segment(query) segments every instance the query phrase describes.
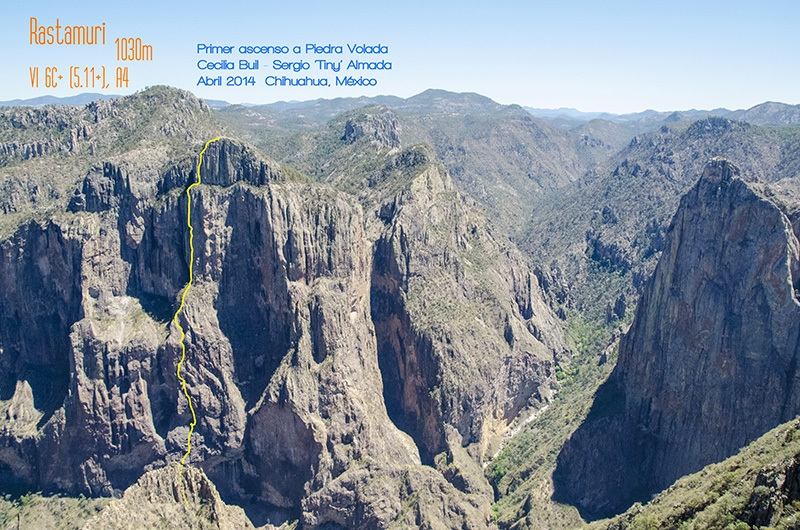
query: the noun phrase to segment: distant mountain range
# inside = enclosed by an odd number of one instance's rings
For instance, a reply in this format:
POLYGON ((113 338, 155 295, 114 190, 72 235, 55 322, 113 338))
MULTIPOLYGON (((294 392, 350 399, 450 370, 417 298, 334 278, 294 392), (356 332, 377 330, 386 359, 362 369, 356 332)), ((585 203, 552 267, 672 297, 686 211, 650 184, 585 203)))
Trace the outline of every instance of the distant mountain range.
MULTIPOLYGON (((744 121, 757 125, 779 126, 800 124, 800 105, 792 105, 776 102, 766 102, 747 109, 732 110, 721 108, 711 110, 657 111, 650 109, 641 112, 618 114, 603 112, 585 112, 572 108, 545 109, 523 106, 522 108, 535 117, 563 126, 572 126, 598 119, 619 123, 647 123, 692 120, 697 120, 712 116, 744 121)), ((386 96, 326 99, 302 101, 277 102, 265 105, 251 104, 232 104, 223 100, 206 99, 205 101, 210 107, 218 109, 238 105, 246 107, 268 107, 278 111, 296 110, 323 106, 327 108, 335 107, 339 113, 364 106, 377 104, 395 107, 417 99, 426 104, 430 103, 429 99, 447 99, 451 104, 456 94, 440 90, 428 90, 407 100, 394 96, 386 96)), ((80 106, 92 101, 114 99, 122 96, 94 93, 85 93, 68 97, 44 96, 28 99, 17 99, 6 101, 0 101, 0 106, 13 107, 25 106, 38 107, 49 105, 65 105, 80 106)), ((487 97, 472 93, 457 94, 462 98, 464 104, 491 103, 495 106, 500 106, 487 97)))
POLYGON ((183 90, 158 85, 124 98, 94 94, 7 102, 0 116, 0 528, 56 527, 77 530, 159 526, 233 528, 412 528, 529 530, 586 528, 586 520, 626 513, 593 528, 785 528, 800 509, 800 427, 795 418, 800 410, 800 294, 800 106, 769 102, 744 110, 649 112, 621 115, 503 105, 478 94, 428 90, 409 98, 386 96, 247 105, 200 99, 183 90), (681 475, 721 461, 642 505, 681 475), (183 471, 176 467, 191 440, 191 454, 183 471), (755 439, 743 457, 724 460, 755 439))
POLYGON ((752 124, 773 126, 788 125, 796 125, 800 123, 800 105, 791 105, 775 102, 766 102, 745 110, 730 110, 723 108, 708 110, 664 111, 646 110, 641 112, 624 114, 617 114, 598 112, 583 112, 572 108, 546 109, 522 107, 536 117, 547 120, 562 122, 586 122, 597 119, 605 120, 617 123, 624 123, 697 120, 712 116, 717 116, 735 120, 746 121, 752 124))
POLYGON ((64 97, 59 97, 47 95, 29 99, 17 99, 6 101, 0 101, 0 106, 13 107, 27 106, 32 107, 40 107, 48 105, 58 105, 81 106, 96 100, 108 100, 118 98, 123 96, 94 93, 83 93, 74 96, 64 97))

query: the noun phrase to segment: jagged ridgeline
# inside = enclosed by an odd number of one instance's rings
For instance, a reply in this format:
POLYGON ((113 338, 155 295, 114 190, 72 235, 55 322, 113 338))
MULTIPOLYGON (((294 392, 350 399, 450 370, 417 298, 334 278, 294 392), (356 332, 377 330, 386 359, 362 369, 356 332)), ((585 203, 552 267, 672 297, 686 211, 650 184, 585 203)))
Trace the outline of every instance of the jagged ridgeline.
POLYGON ((800 308, 796 293, 798 283, 797 188, 795 180, 773 185, 742 181, 739 169, 723 159, 715 159, 706 167, 700 180, 683 198, 667 232, 664 252, 640 301, 630 332, 621 339, 618 363, 607 382, 598 390, 591 412, 562 449, 554 477, 556 499, 577 505, 586 519, 594 519, 619 513, 636 501, 645 501, 680 477, 725 458, 770 429, 800 414, 800 396, 797 392, 800 308))
MULTIPOLYGON (((767 430, 800 414, 796 392, 798 343, 797 244, 798 174, 793 149, 779 150, 764 138, 768 135, 796 138, 794 131, 757 129, 746 124, 714 119, 695 122, 671 142, 653 142, 651 151, 677 156, 679 147, 692 154, 709 137, 718 150, 743 148, 732 141, 732 134, 747 146, 745 160, 756 177, 723 159, 712 159, 680 201, 678 209, 665 231, 654 274, 645 282, 630 331, 621 338, 617 366, 595 395, 587 417, 578 416, 580 425, 556 452, 559 458, 548 460, 553 453, 520 446, 516 439, 500 457, 505 467, 492 466, 494 482, 503 495, 499 502, 501 526, 535 528, 551 505, 541 497, 576 506, 587 521, 618 514, 637 502, 645 502, 680 477, 733 454, 767 430), (540 477, 553 470, 553 486, 532 482, 528 476, 540 477), (773 149, 781 156, 761 156, 773 149)), ((729 476, 683 482, 681 501, 689 501, 662 518, 669 494, 653 510, 636 508, 613 522, 611 528, 675 528, 714 504, 719 496, 731 493, 696 521, 699 528, 726 528, 728 524, 748 525, 748 521, 775 521, 793 514, 777 504, 796 500, 791 466, 783 463, 789 450, 772 444, 760 461, 788 469, 785 484, 774 481, 783 492, 771 497, 759 489, 748 506, 745 492, 760 484, 732 482, 729 476), (697 491, 687 492, 694 483, 697 491), (711 517, 726 515, 714 522, 711 517)), ((601 186, 612 192, 623 174, 626 183, 641 182, 640 196, 652 194, 659 181, 659 164, 628 165, 625 172, 615 169, 601 186)), ((547 412, 521 440, 547 440, 547 431, 558 431, 551 423, 566 416, 547 412)), ((608 232, 618 230, 627 214, 606 222, 608 232)), ((756 480, 757 469, 744 475, 747 480, 756 480)), ((672 161, 669 171, 686 169, 672 161)), ((729 463, 729 471, 741 464, 729 463)))
POLYGON ((146 527, 150 511, 174 514, 175 521, 195 521, 192 509, 216 521, 241 519, 220 502, 240 505, 256 525, 298 521, 306 528, 360 528, 399 527, 484 528, 491 526, 493 494, 480 467, 518 413, 548 404, 556 390, 555 363, 567 355, 560 324, 544 300, 537 278, 508 238, 496 237, 478 205, 458 191, 432 148, 401 143, 397 122, 388 108, 369 109, 346 116, 324 155, 310 159, 302 174, 258 153, 218 122, 208 107, 188 93, 159 86, 129 97, 77 107, 3 110, 0 180, 5 187, 0 266, 0 337, 2 341, 0 389, 0 490, 13 494, 37 491, 94 497, 126 495, 112 503, 88 527, 99 527, 134 508, 146 527), (183 370, 199 420, 192 441, 189 507, 162 508, 181 501, 169 467, 184 453, 190 414, 176 377, 180 333, 170 321, 189 276, 185 188, 196 179, 197 154, 207 139, 223 134, 204 154, 201 185, 193 189, 194 283, 180 317, 186 333, 187 363, 183 370), (133 508, 144 497, 153 505, 133 508))
MULTIPOLYGON (((724 458, 798 412, 796 384, 800 135, 798 107, 769 103, 744 111, 644 113, 638 118, 536 119, 519 106, 502 106, 482 96, 431 90, 408 99, 379 97, 212 109, 187 92, 158 86, 130 96, 82 107, 0 108, 0 494, 0 524, 28 527, 247 528, 566 528, 621 511, 707 464, 724 458), (186 332, 187 362, 183 370, 197 415, 183 501, 175 464, 185 452, 191 414, 176 377, 180 331, 171 321, 189 277, 186 187, 195 181, 199 150, 217 135, 203 157, 202 184, 192 189, 194 283, 179 318, 186 332)), ((638 506, 607 525, 615 528, 784 524, 797 508, 796 426, 789 424, 757 442, 757 458, 746 455, 683 481, 646 508, 638 506)))

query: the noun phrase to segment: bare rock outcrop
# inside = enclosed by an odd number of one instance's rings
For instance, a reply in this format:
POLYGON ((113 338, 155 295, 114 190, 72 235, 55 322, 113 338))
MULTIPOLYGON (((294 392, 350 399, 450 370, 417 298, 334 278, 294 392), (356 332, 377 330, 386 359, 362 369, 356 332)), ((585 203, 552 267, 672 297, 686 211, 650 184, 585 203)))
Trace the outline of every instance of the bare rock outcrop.
POLYGON ((479 491, 486 486, 476 465, 510 422, 524 407, 539 407, 550 400, 554 391, 555 356, 566 351, 556 318, 544 302, 538 280, 512 245, 498 241, 475 205, 456 191, 448 175, 426 147, 418 146, 400 153, 390 161, 373 184, 380 190, 381 185, 391 186, 404 174, 408 185, 375 208, 385 227, 375 244, 371 297, 387 407, 394 422, 415 438, 424 460, 442 469, 442 461, 448 462, 451 482, 466 492, 479 491))
POLYGON ((15 111, 0 115, 0 134, 22 127, 26 148, 0 145, 0 163, 15 165, 3 184, 8 191, 0 253, 0 492, 43 492, 122 497, 94 522, 96 528, 146 505, 132 520, 144 527, 162 520, 185 528, 204 513, 210 529, 237 526, 241 513, 225 506, 239 505, 256 526, 298 522, 304 528, 374 528, 403 527, 481 529, 491 527, 493 493, 480 468, 520 410, 540 408, 556 391, 554 362, 566 353, 559 323, 545 302, 539 280, 510 241, 497 237, 476 204, 459 193, 429 147, 400 148, 397 117, 385 107, 371 107, 336 120, 335 147, 315 174, 327 182, 314 183, 229 137, 210 144, 204 156, 201 184, 192 190, 193 282, 178 318, 185 333, 186 359, 182 369, 197 416, 186 474, 193 496, 188 509, 175 503, 176 463, 185 452, 191 412, 176 376, 181 333, 172 320, 189 279, 190 246, 186 221, 186 187, 196 181, 197 151, 218 128, 206 106, 189 94, 158 86, 131 97, 64 111, 15 111), (27 168, 26 149, 60 172, 62 159, 71 161, 59 179, 49 179, 27 168), (45 143, 50 124, 61 128, 53 146, 45 143))
POLYGON ((362 110, 358 115, 346 120, 344 134, 342 138, 346 143, 351 144, 365 137, 369 139, 370 143, 383 147, 396 148, 400 147, 399 126, 394 113, 385 107, 373 107, 362 110))
POLYGON ((147 530, 155 528, 171 529, 226 530, 253 530, 254 526, 240 507, 225 505, 214 485, 200 469, 186 468, 183 480, 179 480, 177 466, 171 465, 145 474, 136 483, 126 490, 122 498, 114 500, 97 515, 83 525, 82 530, 147 530))
POLYGON ((619 513, 636 501, 644 501, 680 477, 727 457, 768 430, 800 413, 798 354, 800 347, 800 304, 796 296, 799 245, 789 218, 759 185, 739 179, 737 167, 722 159, 711 160, 695 187, 685 195, 667 233, 664 253, 637 307, 634 322, 620 344, 619 361, 608 381, 599 389, 589 416, 562 449, 554 477, 556 488, 554 499, 578 505, 583 516, 591 519, 619 513))
MULTIPOLYGON (((262 159, 237 142, 221 140, 208 148, 209 175, 193 194, 195 277, 180 319, 186 334, 187 361, 184 372, 198 417, 188 469, 201 468, 227 502, 243 505, 258 524, 300 519, 306 527, 384 528, 395 521, 441 528, 485 528, 490 520, 491 491, 481 480, 478 464, 456 447, 439 460, 439 470, 422 466, 415 440, 394 425, 387 413, 371 307, 374 251, 365 231, 364 215, 356 199, 325 186, 287 182, 274 162, 262 159), (453 460, 469 462, 472 474, 461 473, 453 460)), ((37 489, 95 496, 119 495, 148 471, 162 473, 184 453, 190 413, 175 374, 181 348, 172 316, 189 275, 184 185, 195 180, 192 160, 166 168, 157 185, 137 189, 135 169, 109 163, 90 168, 80 192, 83 206, 57 220, 27 223, 2 243, 0 266, 2 361, 0 455, 0 487, 7 491, 37 489)), ((523 319, 505 324, 521 346, 518 364, 530 361, 536 382, 493 359, 492 372, 484 375, 478 391, 496 395, 478 415, 505 419, 548 383, 547 349, 531 335, 523 319), (515 373, 518 395, 499 395, 495 374, 515 373)), ((510 265, 506 282, 519 282, 511 315, 539 311, 531 278, 510 265)), ((459 405, 450 416, 473 439, 482 427, 470 425, 472 409, 459 405)), ((480 400, 473 391, 464 402, 480 400)), ((432 389, 412 387, 427 395, 432 389)))
MULTIPOLYGON (((200 415, 192 461, 203 464, 231 495, 249 479, 248 492, 277 506, 298 508, 307 488, 316 488, 343 472, 351 460, 372 457, 382 462, 412 465, 419 460, 413 443, 392 425, 384 410, 369 307, 370 257, 359 206, 333 190, 287 184, 252 188, 241 185, 200 187, 195 196, 196 239, 195 286, 189 293, 182 323, 187 331, 187 380, 200 415)), ((134 203, 124 187, 92 186, 98 179, 120 182, 118 171, 107 165, 97 177, 87 176, 87 211, 64 223, 27 224, 3 244, 3 397, 13 404, 4 434, 3 462, 12 477, 32 487, 96 495, 126 488, 148 467, 175 460, 182 451, 189 418, 174 375, 178 356, 177 329, 170 322, 176 298, 188 277, 184 195, 170 193, 136 212, 142 233, 135 243, 130 236, 123 205, 134 203)), ((231 179, 261 185, 266 163, 231 163, 254 159, 233 142, 223 141, 209 149, 210 179, 228 185, 231 179)))

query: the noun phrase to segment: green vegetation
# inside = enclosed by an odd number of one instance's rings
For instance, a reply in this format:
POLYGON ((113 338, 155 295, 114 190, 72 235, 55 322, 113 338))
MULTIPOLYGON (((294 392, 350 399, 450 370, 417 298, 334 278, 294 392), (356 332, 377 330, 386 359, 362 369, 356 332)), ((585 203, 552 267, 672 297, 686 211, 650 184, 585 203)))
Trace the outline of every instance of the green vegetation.
POLYGON ((371 135, 365 135, 350 142, 342 135, 348 120, 365 120, 371 124, 380 123, 381 115, 387 111, 386 107, 372 106, 346 112, 335 117, 326 123, 313 123, 313 128, 284 123, 279 127, 271 126, 271 121, 276 118, 270 109, 242 109, 243 115, 233 109, 222 111, 218 116, 244 133, 243 137, 255 144, 260 151, 318 182, 327 182, 348 193, 355 193, 363 187, 366 176, 382 167, 390 148, 377 142, 371 135), (249 127, 247 121, 254 118, 257 126, 249 127), (268 123, 263 123, 260 118, 264 118, 268 123))
POLYGON ((0 500, 0 528, 11 528, 16 529, 19 521, 19 529, 79 530, 86 521, 98 513, 111 501, 107 498, 92 499, 81 496, 76 498, 61 496, 46 496, 39 493, 30 493, 15 499, 7 495, 0 500))
POLYGON ((125 98, 95 102, 82 107, 0 108, 0 228, 0 237, 7 237, 21 224, 28 221, 64 220, 73 217, 65 214, 68 203, 90 169, 102 167, 103 162, 111 162, 129 174, 137 174, 139 189, 147 189, 167 165, 188 157, 195 157, 199 146, 211 137, 231 134, 227 126, 220 122, 210 109, 188 92, 161 86, 155 86, 125 98))
POLYGON ((298 182, 300 183, 309 184, 313 182, 313 180, 305 174, 288 164, 281 164, 281 170, 282 174, 287 181, 298 182))
MULTIPOLYGON (((800 174, 800 127, 756 127, 719 120, 705 124, 669 123, 647 132, 645 124, 628 128, 597 119, 571 132, 536 121, 518 107, 504 107, 478 97, 428 93, 409 100, 391 100, 396 111, 351 101, 319 102, 315 106, 253 109, 234 107, 215 113, 187 92, 155 86, 129 98, 77 107, 0 109, 0 236, 7 236, 24 221, 91 221, 89 214, 65 214, 66 204, 89 170, 107 160, 138 176, 142 188, 153 187, 166 164, 194 159, 199 145, 209 138, 232 130, 278 161, 287 180, 274 188, 300 186, 318 202, 337 200, 333 188, 351 194, 368 211, 391 200, 423 203, 414 215, 437 220, 409 235, 419 246, 411 258, 420 260, 410 281, 405 305, 418 328, 457 342, 480 336, 481 342, 506 346, 500 334, 506 314, 499 310, 506 289, 493 268, 508 249, 488 243, 492 219, 499 235, 512 237, 546 273, 559 277, 549 293, 570 313, 565 334, 572 355, 558 360, 554 375, 561 388, 553 401, 503 447, 484 472, 497 495, 491 516, 500 528, 569 528, 583 525, 576 509, 551 502, 551 475, 563 443, 587 416, 595 390, 607 378, 616 361, 617 348, 607 350, 616 328, 631 322, 636 297, 659 257, 669 220, 681 195, 695 182, 709 155, 734 157, 745 173, 768 182, 800 174), (606 317, 606 307, 626 295, 624 318, 606 317), (344 134, 348 121, 365 129, 344 134), (462 199, 457 189, 475 199, 462 199)), ((771 483, 770 469, 786 469, 800 453, 798 423, 771 432, 736 457, 684 479, 646 506, 637 506, 614 520, 595 524, 595 528, 632 529, 671 528, 747 528, 758 506, 774 506, 776 516, 765 522, 776 528, 796 527, 800 502, 771 483), (756 486, 757 475, 767 477, 756 486)), ((78 528, 109 501, 28 495, 0 500, 0 529, 20 523, 21 528, 78 528)), ((429 392, 433 403, 446 403, 470 382, 492 372, 489 353, 452 360, 443 356, 444 375, 429 392)), ((131 334, 149 326, 165 334, 173 304, 166 298, 153 298, 121 320, 110 317, 98 319, 98 332, 111 333, 119 324, 131 334)), ((419 508, 419 490, 404 499, 401 516, 419 508)), ((183 190, 175 189, 154 200, 156 206, 177 200, 183 190)), ((440 470, 456 472, 459 468, 445 458, 440 470)))
POLYGON ((796 477, 800 466, 800 420, 795 419, 770 431, 746 447, 738 454, 720 463, 709 465, 699 472, 682 478, 646 505, 636 504, 625 513, 614 518, 593 523, 590 529, 627 530, 649 529, 741 530, 757 527, 775 529, 798 528, 800 513, 800 493, 794 486, 791 477, 796 477))
POLYGON ((573 357, 571 362, 558 365, 556 373, 562 388, 547 409, 508 442, 504 448, 486 469, 486 476, 494 488, 498 500, 494 507, 499 528, 508 528, 515 524, 552 528, 573 528, 584 524, 575 508, 551 502, 552 484, 550 477, 563 442, 580 424, 588 413, 594 392, 609 375, 616 360, 616 348, 606 363, 599 365, 598 361, 601 353, 610 340, 613 329, 588 320, 579 313, 572 313, 567 320, 567 338, 573 357))

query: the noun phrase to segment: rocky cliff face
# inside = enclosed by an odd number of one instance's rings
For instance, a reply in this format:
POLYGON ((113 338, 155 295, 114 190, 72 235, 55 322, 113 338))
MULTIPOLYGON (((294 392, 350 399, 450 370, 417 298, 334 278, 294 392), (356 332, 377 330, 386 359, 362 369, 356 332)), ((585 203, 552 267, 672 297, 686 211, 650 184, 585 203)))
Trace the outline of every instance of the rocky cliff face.
POLYGON ((800 399, 798 363, 800 307, 795 291, 798 275, 798 242, 790 219, 766 187, 742 180, 734 166, 721 159, 710 162, 698 183, 683 199, 668 231, 662 257, 640 301, 632 327, 621 341, 618 364, 607 382, 599 390, 588 418, 562 449, 554 479, 556 486, 555 498, 577 504, 585 517, 596 518, 616 513, 666 487, 677 478, 726 457, 771 428, 800 413, 800 399))
POLYGON ((254 526, 241 508, 227 505, 222 501, 214 485, 201 470, 194 468, 185 469, 185 480, 179 480, 177 465, 172 465, 160 469, 148 472, 126 491, 122 499, 115 499, 96 516, 87 521, 81 530, 146 530, 154 528, 174 529, 191 528, 206 530, 253 530, 254 526), (181 489, 186 494, 185 501, 181 489))
MULTIPOLYGON (((227 503, 241 504, 257 524, 298 519, 307 527, 381 528, 393 523, 434 528, 484 528, 489 524, 492 495, 478 465, 487 447, 523 407, 545 403, 552 393, 554 356, 565 350, 556 319, 541 300, 538 283, 512 247, 499 244, 427 150, 398 152, 396 124, 379 117, 352 121, 342 135, 347 142, 392 141, 373 156, 388 156, 384 169, 359 180, 378 193, 362 201, 328 186, 290 181, 278 165, 229 138, 211 144, 204 158, 202 184, 193 191, 195 278, 180 319, 186 334, 187 363, 184 372, 198 417, 189 464, 202 470, 227 503)), ((45 490, 97 496, 118 494, 132 485, 131 496, 144 495, 150 481, 132 486, 147 471, 157 470, 181 458, 191 416, 175 374, 180 353, 179 334, 171 319, 189 275, 185 187, 195 180, 195 158, 172 159, 166 150, 143 161, 124 151, 89 166, 59 214, 22 223, 0 245, 0 366, 0 490, 9 491, 45 490)), ((116 117, 130 104, 123 100, 94 109, 116 117)), ((162 476, 156 490, 170 489, 162 476)))
POLYGON ((563 339, 555 319, 542 300, 539 283, 511 243, 499 243, 472 203, 458 194, 441 166, 435 163, 431 152, 423 148, 413 148, 390 161, 377 182, 391 182, 399 171, 415 170, 409 186, 376 208, 385 228, 375 244, 372 297, 372 314, 375 322, 387 407, 392 418, 418 442, 423 458, 432 462, 435 455, 459 446, 468 447, 475 460, 481 459, 487 447, 524 406, 542 406, 553 394, 554 353, 564 354, 563 339))
MULTIPOLYGON (((299 508, 307 489, 317 489, 361 459, 403 465, 419 462, 414 444, 392 426, 385 414, 369 310, 369 256, 360 209, 341 195, 321 188, 299 190, 292 184, 277 184, 281 173, 262 164, 249 164, 242 147, 225 140, 208 150, 208 185, 200 188, 195 198, 196 239, 195 286, 189 293, 183 324, 187 331, 187 377, 192 397, 200 415, 191 461, 202 464, 229 495, 253 496, 281 508, 299 508), (271 185, 215 187, 233 182, 271 185)), ((118 171, 106 167, 101 175, 88 174, 84 186, 87 210, 101 215, 79 214, 67 224, 26 225, 5 246, 3 265, 4 396, 11 401, 4 462, 15 481, 23 477, 30 487, 99 495, 126 487, 146 468, 173 460, 181 451, 189 419, 185 401, 180 398, 175 373, 178 354, 177 329, 168 323, 176 295, 187 280, 184 196, 171 192, 144 206, 119 184, 118 171)), ((195 177, 184 173, 183 184, 195 177)))

